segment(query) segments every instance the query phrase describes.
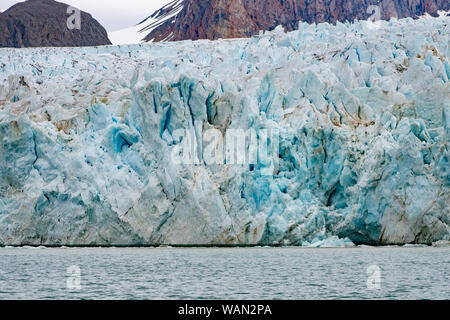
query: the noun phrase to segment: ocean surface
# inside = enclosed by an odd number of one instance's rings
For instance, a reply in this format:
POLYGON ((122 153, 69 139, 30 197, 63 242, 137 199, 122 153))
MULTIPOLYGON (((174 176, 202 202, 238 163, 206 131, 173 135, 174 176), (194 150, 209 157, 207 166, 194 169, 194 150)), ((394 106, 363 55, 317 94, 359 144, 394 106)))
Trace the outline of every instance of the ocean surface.
POLYGON ((343 249, 270 248, 61 248, 57 249, 43 248, 0 248, 0 299, 241 299, 450 299, 450 248, 435 248, 399 247, 385 248, 359 247, 343 249))

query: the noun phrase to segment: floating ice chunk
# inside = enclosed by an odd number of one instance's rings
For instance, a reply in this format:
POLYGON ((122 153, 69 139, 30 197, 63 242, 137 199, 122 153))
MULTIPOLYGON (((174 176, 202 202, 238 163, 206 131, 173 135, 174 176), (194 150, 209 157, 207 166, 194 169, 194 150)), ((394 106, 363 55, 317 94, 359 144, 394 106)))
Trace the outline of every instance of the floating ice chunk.
POLYGON ((355 245, 349 238, 341 239, 337 236, 333 236, 322 240, 314 241, 313 239, 312 243, 305 243, 302 245, 311 248, 346 248, 355 247, 355 245))
POLYGON ((433 247, 450 247, 450 241, 445 240, 441 240, 439 241, 433 242, 433 247))

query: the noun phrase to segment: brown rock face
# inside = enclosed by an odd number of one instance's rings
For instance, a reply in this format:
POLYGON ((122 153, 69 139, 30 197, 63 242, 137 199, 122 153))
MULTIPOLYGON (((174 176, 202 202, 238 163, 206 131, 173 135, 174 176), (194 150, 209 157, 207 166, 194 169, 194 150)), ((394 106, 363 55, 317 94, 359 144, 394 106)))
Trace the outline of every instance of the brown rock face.
POLYGON ((81 20, 80 29, 74 29, 70 30, 67 25, 67 21, 71 14, 67 13, 68 5, 51 0, 28 0, 28 1, 16 4, 3 13, 0 13, 0 47, 65 47, 88 46, 106 45, 111 43, 108 38, 106 30, 88 13, 81 12, 81 20))
MULTIPOLYGON (((311 23, 346 21, 352 21, 356 19, 367 19, 376 12, 368 8, 375 4, 379 9, 379 18, 387 20, 393 17, 400 18, 415 17, 428 13, 435 15, 438 10, 450 11, 450 0, 444 0, 183 0, 183 8, 176 18, 168 20, 156 27, 144 40, 149 41, 176 41, 190 39, 194 40, 201 39, 235 38, 252 36, 262 30, 271 30, 279 25, 283 25, 287 31, 293 31, 297 26, 299 21, 305 21, 311 23)), ((169 14, 171 9, 168 5, 164 14, 169 14)))

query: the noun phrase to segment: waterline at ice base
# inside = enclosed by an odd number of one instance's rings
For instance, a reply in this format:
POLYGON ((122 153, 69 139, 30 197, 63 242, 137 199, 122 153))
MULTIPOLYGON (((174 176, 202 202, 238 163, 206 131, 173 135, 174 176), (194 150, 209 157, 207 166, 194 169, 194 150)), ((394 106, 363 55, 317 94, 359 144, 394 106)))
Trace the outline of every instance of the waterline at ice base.
POLYGON ((300 24, 298 31, 286 33, 280 28, 246 39, 74 48, 0 49, 0 245, 199 245, 271 245, 318 246, 329 243, 334 246, 444 243, 450 239, 450 174, 449 169, 450 79, 450 17, 328 24, 300 24), (277 143, 276 156, 250 158, 251 139, 243 136, 245 161, 227 161, 226 150, 222 161, 205 161, 205 149, 215 151, 228 145, 227 132, 247 132, 261 142, 261 132, 277 132, 276 139, 266 139, 269 146, 277 143), (188 140, 195 161, 176 161, 174 149, 183 152, 188 140), (208 131, 224 142, 210 149, 208 131))

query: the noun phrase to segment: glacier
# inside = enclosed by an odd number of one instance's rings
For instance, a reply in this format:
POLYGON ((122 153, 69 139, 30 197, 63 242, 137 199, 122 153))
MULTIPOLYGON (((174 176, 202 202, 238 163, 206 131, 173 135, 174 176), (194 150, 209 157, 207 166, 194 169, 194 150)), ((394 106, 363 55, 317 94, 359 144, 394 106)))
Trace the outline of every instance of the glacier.
POLYGON ((0 245, 259 245, 348 246, 359 245, 424 244, 450 240, 449 188, 450 70, 450 17, 442 16, 437 18, 327 24, 299 24, 299 31, 285 33, 280 27, 248 39, 143 44, 81 48, 0 49, 0 245), (254 164, 174 162, 173 153, 189 136, 201 150, 204 143, 201 132, 211 129, 222 132, 233 129, 275 129, 279 134, 277 160, 254 164), (187 136, 174 134, 181 129, 187 136))

